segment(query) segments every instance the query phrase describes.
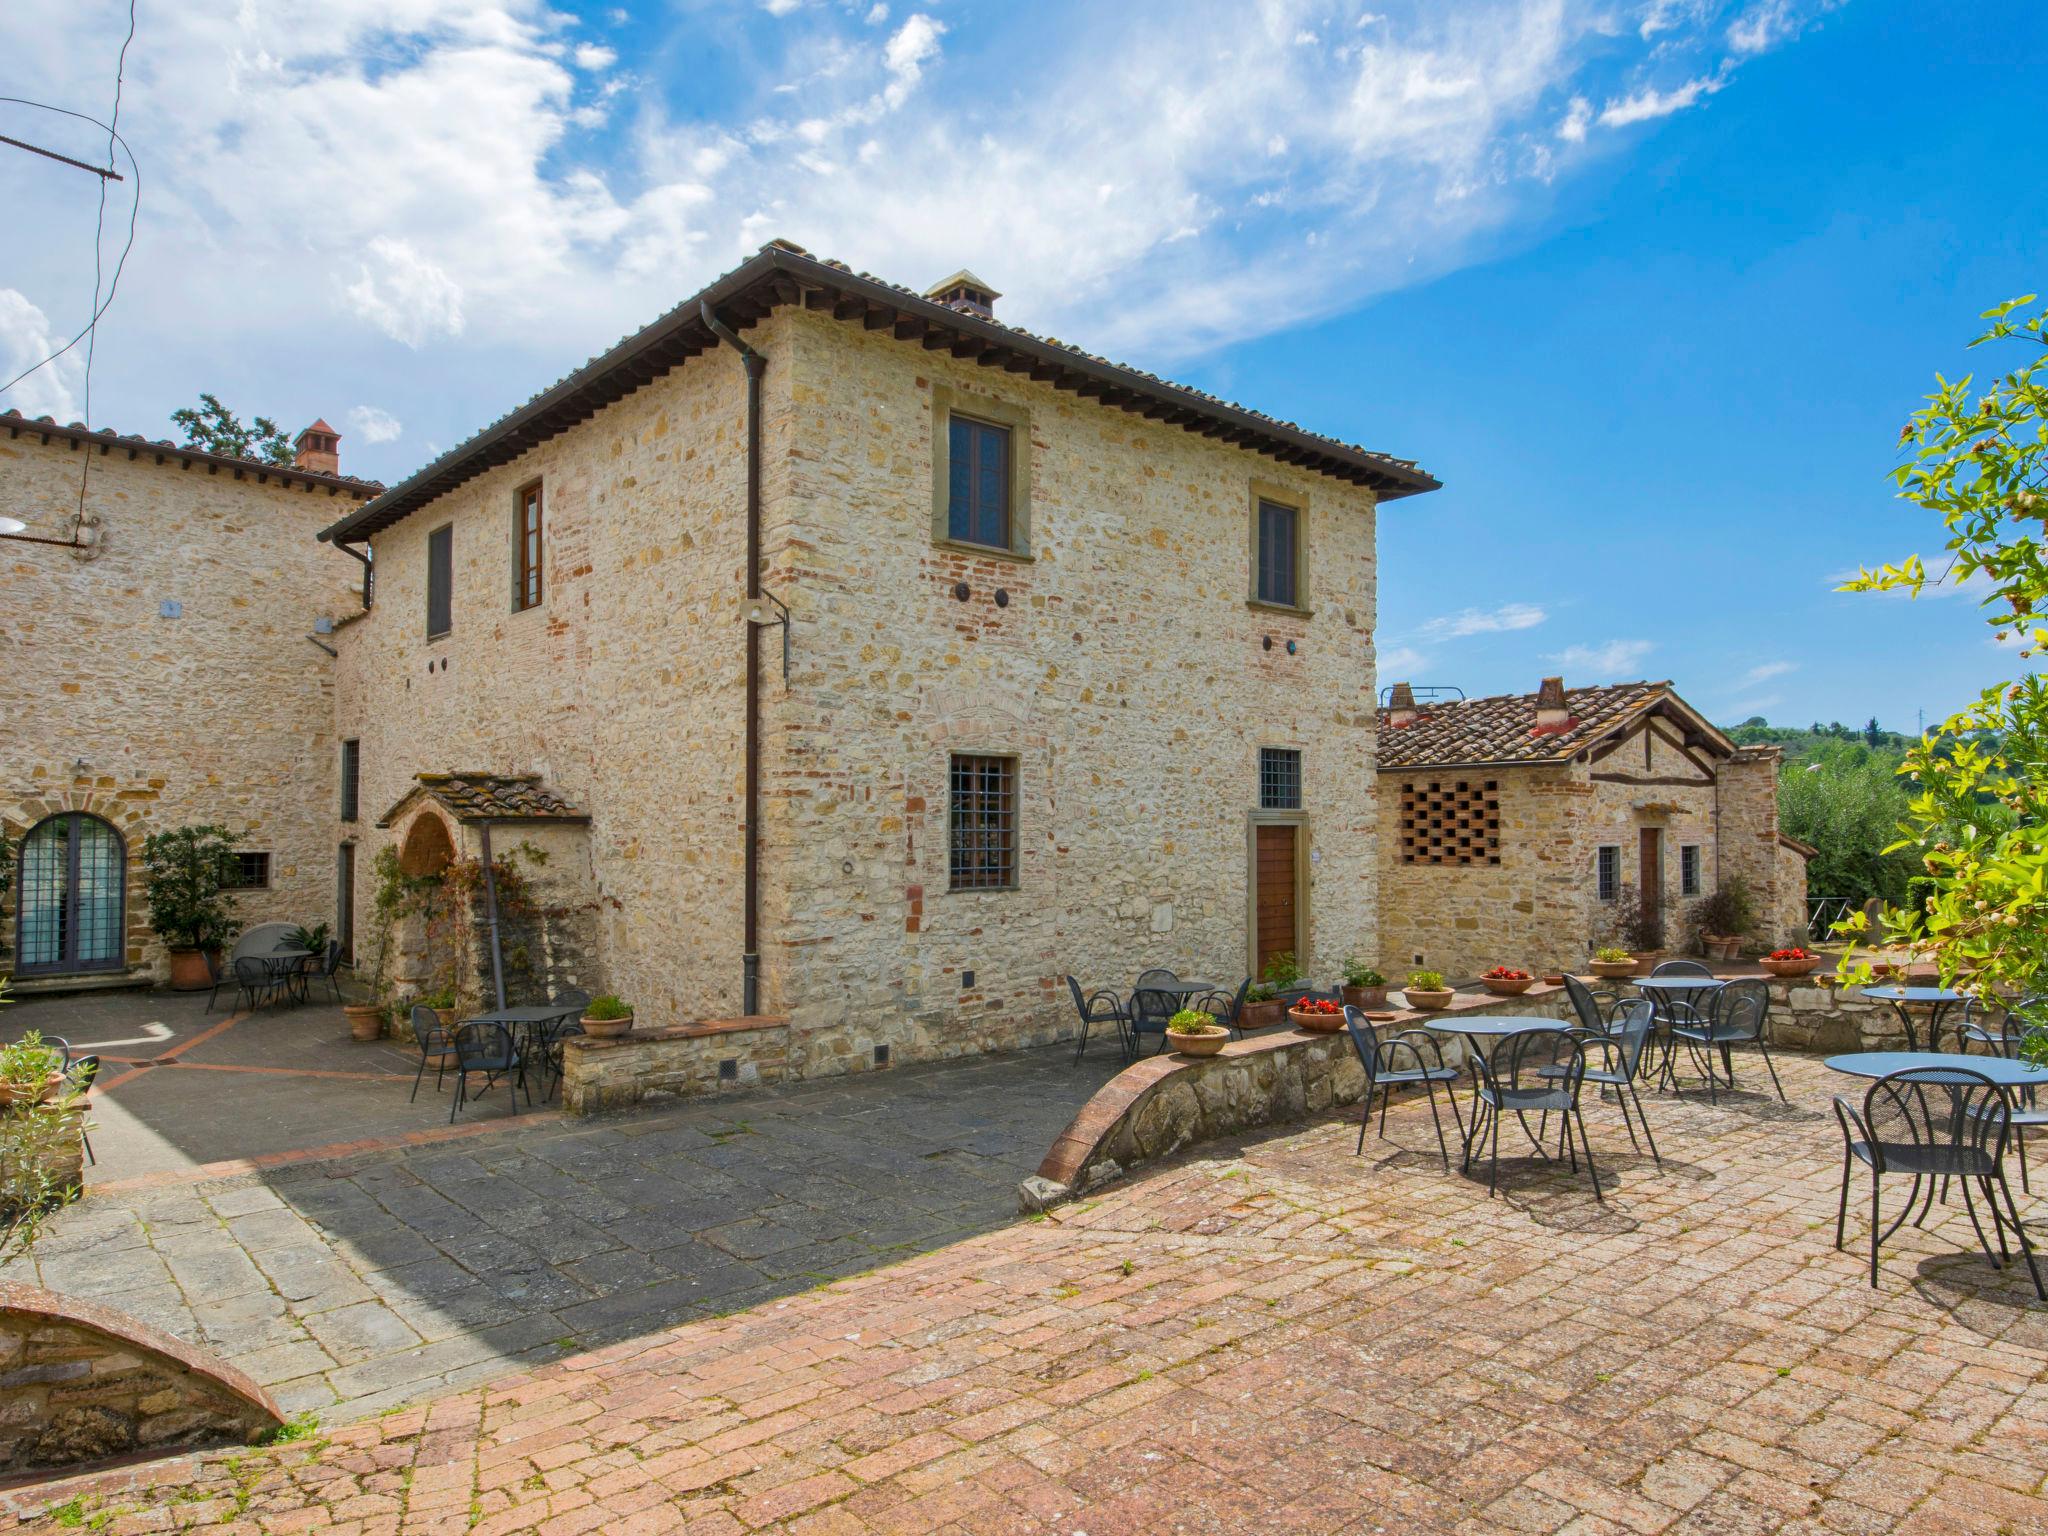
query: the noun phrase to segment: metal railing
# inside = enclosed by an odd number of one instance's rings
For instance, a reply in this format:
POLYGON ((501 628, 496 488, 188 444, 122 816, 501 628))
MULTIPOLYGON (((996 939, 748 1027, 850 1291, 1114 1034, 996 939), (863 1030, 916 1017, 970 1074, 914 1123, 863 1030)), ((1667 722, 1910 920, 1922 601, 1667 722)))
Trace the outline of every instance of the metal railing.
POLYGON ((1820 942, 1833 938, 1835 925, 1859 909, 1859 904, 1847 897, 1810 897, 1807 901, 1807 916, 1806 931, 1809 941, 1820 942))

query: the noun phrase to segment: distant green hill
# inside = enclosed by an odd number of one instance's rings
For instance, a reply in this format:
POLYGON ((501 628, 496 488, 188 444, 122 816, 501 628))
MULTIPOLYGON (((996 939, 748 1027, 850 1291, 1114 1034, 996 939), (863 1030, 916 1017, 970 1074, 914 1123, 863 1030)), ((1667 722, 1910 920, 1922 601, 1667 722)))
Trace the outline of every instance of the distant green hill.
POLYGON ((1847 726, 1838 721, 1825 724, 1818 722, 1807 728, 1771 725, 1762 716, 1754 716, 1739 725, 1727 728, 1728 735, 1739 745, 1778 745, 1791 757, 1809 757, 1830 744, 1844 741, 1861 743, 1876 749, 1903 752, 1917 738, 1880 728, 1874 718, 1861 727, 1847 726))

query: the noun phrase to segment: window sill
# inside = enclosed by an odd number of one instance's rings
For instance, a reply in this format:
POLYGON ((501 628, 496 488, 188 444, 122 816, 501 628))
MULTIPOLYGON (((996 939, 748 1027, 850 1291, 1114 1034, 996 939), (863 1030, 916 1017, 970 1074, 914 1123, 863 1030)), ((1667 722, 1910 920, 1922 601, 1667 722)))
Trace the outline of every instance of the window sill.
POLYGON ((1246 600, 1246 606, 1255 611, 1276 613, 1302 619, 1311 619, 1314 614, 1314 609, 1293 605, 1277 603, 1255 598, 1246 600))
POLYGON ((993 546, 948 538, 933 539, 934 547, 966 554, 1024 563, 1033 563, 1036 557, 1027 550, 1019 550, 1001 546, 993 546))
POLYGON ((452 629, 426 635, 426 643, 431 644, 447 639, 452 633, 452 629))
POLYGON ((948 886, 943 894, 950 896, 1001 896, 1017 894, 1021 888, 1018 884, 1005 886, 972 886, 962 887, 948 886))
POLYGON ((515 604, 510 611, 510 616, 516 617, 529 613, 541 611, 545 606, 545 600, 523 606, 515 604))

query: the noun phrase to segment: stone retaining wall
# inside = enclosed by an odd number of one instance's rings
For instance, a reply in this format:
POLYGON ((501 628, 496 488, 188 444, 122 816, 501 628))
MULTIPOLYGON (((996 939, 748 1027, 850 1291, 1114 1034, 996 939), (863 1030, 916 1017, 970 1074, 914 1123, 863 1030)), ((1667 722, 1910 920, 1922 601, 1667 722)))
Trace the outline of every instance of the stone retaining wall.
MULTIPOLYGON (((1132 1064, 1095 1094, 1056 1141, 1035 1175, 1020 1186, 1020 1204, 1026 1211, 1040 1209, 1189 1146, 1263 1125, 1284 1123, 1357 1101, 1365 1091, 1364 1073, 1345 1033, 1324 1036, 1285 1026, 1231 1042, 1214 1058, 1154 1055, 1132 1064)), ((1905 1040, 1893 1009, 1853 988, 1836 988, 1830 975, 1795 979, 1770 978, 1768 1038, 1774 1049, 1829 1052, 1899 1048, 1905 1040)), ((1572 1016, 1564 988, 1539 984, 1518 998, 1461 992, 1449 1012, 1564 1018, 1572 1016)), ((1421 1026, 1433 1015, 1409 1009, 1376 1026, 1381 1036, 1421 1026)), ((1446 1060, 1463 1062, 1462 1042, 1455 1036, 1443 1036, 1446 1060)), ((1726 970, 1724 977, 1755 976, 1754 970, 1726 970)))
POLYGON ((633 1031, 610 1039, 571 1036, 563 1043, 563 1105, 571 1114, 584 1115, 627 1108, 651 1098, 687 1097, 761 1086, 781 1081, 789 1073, 789 1028, 786 1016, 752 1016, 633 1031))
POLYGON ((278 1406, 255 1382, 201 1350, 106 1307, 21 1284, 0 1282, 0 1476, 30 1475, 140 1452, 159 1454, 211 1444, 250 1442, 284 1422, 278 1406))

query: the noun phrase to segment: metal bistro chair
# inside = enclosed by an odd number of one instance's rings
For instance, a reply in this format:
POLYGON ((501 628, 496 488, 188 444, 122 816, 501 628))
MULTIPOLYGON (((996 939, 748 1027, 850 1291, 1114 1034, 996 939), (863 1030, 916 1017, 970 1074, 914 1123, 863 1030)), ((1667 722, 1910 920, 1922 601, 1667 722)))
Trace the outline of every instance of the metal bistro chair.
POLYGON ((1074 1064, 1078 1065, 1083 1058, 1092 1025, 1114 1024, 1120 1053, 1125 1062, 1131 1058, 1132 1046, 1128 1030, 1128 1012, 1122 1000, 1113 990, 1105 988, 1085 995, 1077 979, 1069 973, 1066 980, 1082 1026, 1074 1057, 1074 1064))
POLYGON ((1242 1038, 1242 1014, 1252 983, 1250 977, 1245 977, 1234 995, 1224 990, 1214 990, 1189 1003, 1189 1007, 1209 1013, 1236 1038, 1242 1038))
POLYGON ((559 1090, 564 1072, 564 1055, 563 1042, 569 1037, 584 1034, 579 1018, 591 1000, 589 994, 578 988, 566 988, 550 999, 550 1005, 562 1007, 563 1013, 544 1024, 539 1033, 541 1048, 540 1067, 544 1074, 551 1074, 545 1097, 549 1100, 559 1090))
POLYGON ((1448 1170, 1448 1152, 1436 1099, 1436 1084, 1444 1084, 1462 1143, 1466 1132, 1457 1103, 1456 1085, 1461 1073, 1444 1062, 1439 1041, 1426 1030, 1410 1029, 1380 1040, 1360 1009, 1344 1005, 1345 1028, 1366 1076, 1366 1091, 1361 1100, 1361 1129, 1355 1155, 1361 1155, 1367 1127, 1372 1119, 1374 1094, 1380 1095, 1380 1137, 1384 1139, 1388 1103, 1394 1088, 1420 1083, 1427 1093, 1444 1166, 1448 1170), (1413 1062, 1412 1067, 1399 1065, 1404 1051, 1413 1062))
POLYGON ((251 1011, 280 995, 282 985, 272 962, 253 956, 242 956, 232 961, 238 1000, 246 996, 251 1011))
POLYGON ((1755 1044, 1761 1053, 1781 1102, 1789 1102, 1775 1071, 1766 1036, 1769 1002, 1768 985, 1760 978, 1744 978, 1723 987, 1703 1014, 1681 1003, 1671 1022, 1672 1042, 1685 1041, 1697 1057, 1703 1058, 1710 1090, 1710 1102, 1717 1102, 1718 1078, 1712 1056, 1718 1051, 1732 1091, 1735 1085, 1731 1048, 1738 1044, 1755 1044))
POLYGON ((1566 974, 1564 978, 1565 989, 1580 1025, 1594 1033, 1606 1033, 1612 1022, 1630 1003, 1613 989, 1597 989, 1589 987, 1577 976, 1566 974))
POLYGON ((343 1001, 339 987, 337 974, 342 962, 343 947, 340 941, 331 939, 328 943, 324 957, 307 963, 306 975, 311 981, 325 984, 330 990, 334 1001, 338 1004, 343 1001))
POLYGON ((525 1081, 523 1056, 515 1046, 510 1032, 503 1024, 470 1022, 459 1025, 454 1030, 455 1069, 458 1076, 457 1092, 451 1105, 450 1123, 468 1101, 467 1078, 472 1073, 483 1074, 485 1081, 482 1092, 486 1092, 501 1079, 510 1078, 510 1094, 513 1112, 518 1113, 518 1092, 525 1087, 531 1107, 531 1092, 525 1081))
MULTIPOLYGON (((1568 1156, 1573 1173, 1578 1169, 1578 1150, 1583 1146, 1596 1200, 1605 1201, 1579 1109, 1579 1094, 1586 1072, 1582 1033, 1559 1025, 1540 1025, 1503 1037, 1489 1054, 1473 1053, 1475 1076, 1475 1119, 1460 1172, 1469 1172, 1474 1149, 1484 1140, 1490 1142, 1489 1196, 1498 1192, 1499 1124, 1504 1113, 1516 1113, 1526 1123, 1526 1115, 1558 1113, 1560 1120, 1559 1154, 1568 1156)), ((1539 1154, 1548 1157, 1533 1132, 1539 1154)))
MULTIPOLYGON (((1966 1005, 1961 1020, 1955 1027, 1958 1054, 1970 1054, 1973 1045, 1983 1048, 1978 1052, 2017 1060, 2029 1020, 2039 1018, 2039 1010, 2048 1003, 2048 998, 2028 997, 2007 1007, 1999 1029, 1995 1033, 1976 1021, 1979 1005, 1974 998, 1966 1005)), ((2026 1151, 2026 1129, 2048 1125, 2048 1109, 2041 1106, 2038 1092, 2033 1086, 2010 1091, 2009 1116, 2012 1127, 2011 1142, 2017 1154, 2024 1192, 2032 1194, 2026 1151)))
POLYGON ((1712 980, 1712 971, 1701 962, 1688 959, 1663 961, 1654 966, 1651 973, 1652 977, 1696 977, 1712 980))
POLYGON ((429 1057, 437 1058, 436 1091, 440 1092, 450 1056, 454 1053, 454 1029, 452 1025, 444 1026, 436 1010, 423 1004, 414 1004, 410 1012, 410 1023, 421 1050, 421 1057, 409 1102, 414 1102, 429 1057))
POLYGON ((1170 969, 1152 968, 1141 972, 1132 993, 1128 1011, 1134 1056, 1142 1050, 1142 1035, 1150 1033, 1160 1036, 1158 1049, 1163 1050, 1167 1023, 1180 1006, 1181 993, 1177 990, 1178 978, 1170 969))
MULTIPOLYGON (((1639 1154, 1641 1149, 1628 1109, 1632 1101, 1654 1161, 1661 1167, 1661 1156, 1655 1145, 1646 1114, 1635 1085, 1646 1045, 1655 1024, 1655 1005, 1644 999, 1626 1004, 1620 1016, 1608 1027, 1599 1031, 1575 1025, 1574 1032, 1582 1033, 1585 1052, 1600 1051, 1603 1064, 1584 1068, 1583 1082, 1613 1090, 1632 1144, 1639 1154)), ((1555 1067, 1539 1070, 1541 1076, 1555 1076, 1561 1069, 1555 1067)))
POLYGON ((2003 1152, 2013 1132, 2010 1100, 2005 1090, 1959 1057, 1955 1066, 1909 1068, 1878 1079, 1867 1092, 1861 1111, 1839 1094, 1832 1101, 1845 1142, 1836 1238, 1837 1250, 1844 1247, 1847 1205, 1853 1164, 1860 1161, 1872 1172, 1869 1280, 1877 1287, 1879 1249, 1912 1212, 1924 1182, 1958 1180, 1973 1229, 1992 1267, 2002 1269, 2012 1258, 2005 1234, 2008 1225, 2018 1239, 2039 1299, 2048 1299, 2026 1230, 2021 1224, 2003 1170, 2003 1152), (1888 1227, 1882 1224, 1880 1202, 1882 1179, 1888 1173, 1910 1174, 1913 1181, 1904 1205, 1888 1227), (1985 1198, 1998 1238, 1998 1255, 1993 1254, 1969 1189, 1974 1180, 1985 1198))
POLYGON ((80 1131, 83 1148, 88 1161, 96 1165, 96 1160, 87 1129, 90 1106, 90 1091, 100 1069, 100 1058, 96 1055, 90 1055, 68 1063, 63 1071, 69 1086, 78 1096, 77 1108, 80 1118, 80 1131))

